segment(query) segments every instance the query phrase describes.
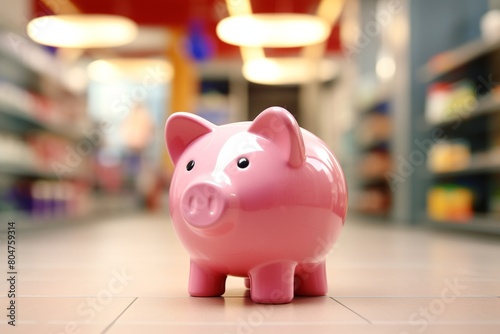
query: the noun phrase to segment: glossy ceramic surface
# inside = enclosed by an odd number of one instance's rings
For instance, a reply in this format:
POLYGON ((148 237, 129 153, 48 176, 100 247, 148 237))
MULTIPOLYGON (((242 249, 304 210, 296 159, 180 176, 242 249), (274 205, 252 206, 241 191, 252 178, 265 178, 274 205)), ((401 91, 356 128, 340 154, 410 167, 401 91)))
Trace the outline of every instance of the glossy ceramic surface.
POLYGON ((175 168, 170 190, 170 211, 176 232, 191 257, 189 292, 192 296, 218 296, 224 294, 226 275, 246 277, 252 300, 262 303, 286 303, 292 301, 294 295, 325 295, 327 288, 324 261, 341 231, 347 210, 347 188, 342 171, 333 154, 321 140, 309 132, 300 128, 291 114, 283 108, 271 107, 262 112, 254 121, 217 126, 193 114, 177 113, 170 116, 166 125, 166 143, 175 168))

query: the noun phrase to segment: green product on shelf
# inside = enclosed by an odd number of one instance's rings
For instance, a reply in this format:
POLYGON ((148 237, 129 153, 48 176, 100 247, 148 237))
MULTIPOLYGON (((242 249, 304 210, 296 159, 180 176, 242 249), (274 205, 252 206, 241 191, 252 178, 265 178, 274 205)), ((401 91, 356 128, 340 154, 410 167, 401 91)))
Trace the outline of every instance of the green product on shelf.
POLYGON ((452 119, 456 118, 467 117, 476 108, 477 100, 474 87, 470 80, 461 80, 453 85, 449 103, 447 107, 444 112, 444 119, 452 119))

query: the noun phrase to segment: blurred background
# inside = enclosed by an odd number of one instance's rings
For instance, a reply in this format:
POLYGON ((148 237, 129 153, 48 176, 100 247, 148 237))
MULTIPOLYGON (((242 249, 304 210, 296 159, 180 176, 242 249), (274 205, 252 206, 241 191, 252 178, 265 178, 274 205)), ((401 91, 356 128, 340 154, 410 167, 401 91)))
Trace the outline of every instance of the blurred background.
POLYGON ((168 212, 168 188, 173 169, 164 144, 164 125, 168 115, 179 110, 193 112, 217 124, 253 119, 259 112, 272 105, 286 107, 303 127, 317 134, 332 148, 345 170, 350 192, 350 216, 359 215, 396 224, 436 225, 499 234, 500 225, 500 1, 486 0, 306 0, 0 0, 0 221, 14 220, 26 226, 73 222, 135 211, 168 212), (272 25, 286 20, 298 19, 286 28, 272 25), (246 15, 247 21, 229 20, 246 15), (317 40, 300 39, 317 35, 317 40), (286 31, 293 33, 288 41, 286 31))

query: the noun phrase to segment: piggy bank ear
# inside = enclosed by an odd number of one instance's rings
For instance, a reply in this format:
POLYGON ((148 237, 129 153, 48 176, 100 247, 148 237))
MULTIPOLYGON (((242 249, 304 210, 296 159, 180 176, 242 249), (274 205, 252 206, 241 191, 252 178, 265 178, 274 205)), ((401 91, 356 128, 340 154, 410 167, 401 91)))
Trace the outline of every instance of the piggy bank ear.
POLYGON ((175 166, 176 165, 180 157, 186 148, 196 139, 205 134, 212 132, 215 127, 215 125, 196 115, 183 112, 176 112, 169 117, 165 126, 165 137, 168 151, 175 166))
POLYGON ((251 125, 248 131, 266 138, 276 143, 283 151, 289 162, 289 166, 296 168, 302 165, 305 160, 305 149, 302 134, 299 125, 293 116, 285 109, 278 107, 269 107, 258 115, 251 125))

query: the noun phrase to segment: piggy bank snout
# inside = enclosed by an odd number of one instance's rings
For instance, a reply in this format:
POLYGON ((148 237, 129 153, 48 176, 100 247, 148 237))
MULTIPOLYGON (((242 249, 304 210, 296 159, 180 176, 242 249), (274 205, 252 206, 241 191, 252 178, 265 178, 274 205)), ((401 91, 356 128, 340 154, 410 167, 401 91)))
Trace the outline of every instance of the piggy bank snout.
POLYGON ((187 188, 181 198, 181 214, 186 222, 193 227, 198 228, 204 228, 212 226, 218 222, 226 207, 226 200, 222 188, 218 186, 208 183, 197 183, 187 188))

